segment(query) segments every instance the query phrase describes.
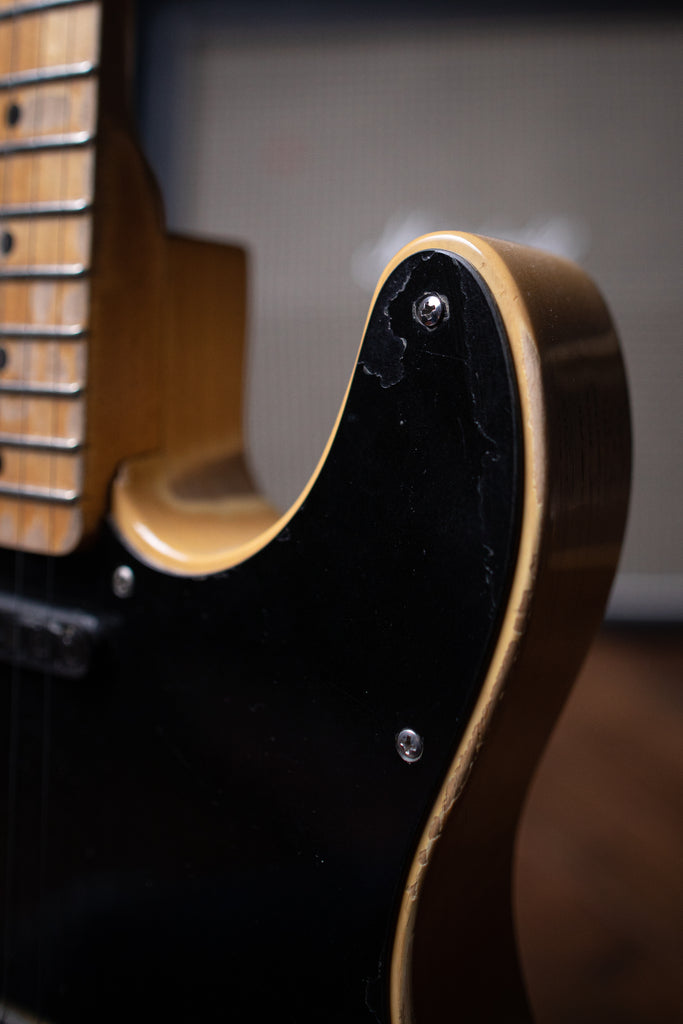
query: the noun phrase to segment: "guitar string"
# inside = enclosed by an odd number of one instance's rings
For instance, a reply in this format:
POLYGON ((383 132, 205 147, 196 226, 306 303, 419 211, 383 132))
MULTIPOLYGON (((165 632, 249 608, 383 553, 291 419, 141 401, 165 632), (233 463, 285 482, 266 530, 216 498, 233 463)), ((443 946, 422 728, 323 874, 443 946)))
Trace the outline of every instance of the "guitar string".
MULTIPOLYGON (((41 762, 39 856, 38 873, 38 917, 42 919, 46 899, 49 843, 50 835, 50 793, 52 737, 52 716, 54 696, 54 668, 49 664, 43 672, 42 758, 41 762)), ((57 437, 59 398, 56 394, 60 345, 56 338, 49 342, 43 368, 50 393, 50 437, 57 437)), ((51 951, 42 927, 39 934, 36 956, 36 989, 35 1011, 42 1019, 44 974, 51 951)), ((63 48, 64 65, 68 65, 73 54, 74 34, 74 10, 66 8, 61 23, 65 32, 60 44, 63 48)), ((63 147, 58 151, 57 198, 65 196, 71 149, 63 147)), ((54 284, 52 321, 56 324, 63 320, 66 280, 61 276, 54 284)), ((48 500, 47 515, 47 548, 50 553, 56 551, 57 511, 54 500, 48 500)), ((55 580, 55 555, 48 554, 45 564, 45 600, 48 607, 53 604, 55 580)), ((65 214, 57 213, 55 262, 58 267, 64 264, 64 228, 65 214)), ((54 495, 59 454, 52 452, 48 458, 48 497, 54 495)), ((73 88, 70 82, 61 86, 67 99, 63 106, 65 122, 61 129, 68 132, 73 88)))
MULTIPOLYGON (((54 671, 50 668, 43 673, 43 733, 41 779, 41 811, 39 855, 38 906, 41 917, 46 898, 49 843, 50 835, 50 796, 53 706, 56 693, 54 686, 54 671)), ((61 342, 57 338, 49 344, 49 368, 46 373, 52 390, 51 411, 51 436, 57 437, 58 410, 60 398, 54 393, 59 373, 61 342)), ((63 23, 64 29, 63 50, 64 62, 67 66, 72 58, 76 58, 76 26, 79 15, 76 9, 70 7, 64 10, 63 23)), ((44 971, 51 951, 41 930, 37 958, 36 997, 36 1012, 42 1018, 44 971)), ((56 260, 58 266, 65 264, 66 220, 73 224, 72 216, 60 212, 57 216, 56 260)), ((72 148, 60 148, 57 196, 65 198, 72 148)), ((63 321, 65 292, 70 282, 62 276, 54 288, 55 306, 53 319, 55 323, 63 321)), ((55 551, 57 544, 57 507, 54 501, 48 503, 48 550, 55 551)), ((51 606, 54 596, 56 555, 47 558, 45 588, 47 606, 51 606)), ((63 86, 67 99, 64 105, 65 117, 64 132, 69 131, 72 106, 73 82, 66 82, 63 86)), ((60 455, 53 452, 48 462, 49 468, 48 492, 53 494, 60 455)), ((84 308, 89 310, 89 293, 84 308)))
MULTIPOLYGON (((46 940, 44 927, 45 889, 47 861, 47 844, 50 744, 50 717, 52 697, 51 672, 48 667, 42 674, 42 711, 41 736, 42 740, 40 769, 37 895, 37 918, 39 923, 35 959, 35 999, 32 1009, 40 1022, 42 1019, 42 1007, 45 945, 46 940)), ((51 607, 52 597, 52 504, 50 497, 50 476, 54 455, 50 452, 47 457, 48 479, 46 546, 44 598, 47 607, 51 607)), ((52 300, 48 324, 57 324, 59 283, 55 281, 50 293, 52 300)), ((44 67, 43 48, 45 41, 45 20, 50 17, 49 10, 45 16, 39 16, 39 66, 44 67)), ((40 360, 41 368, 46 378, 45 385, 49 387, 49 376, 46 372, 52 341, 47 341, 48 350, 40 360)), ((38 254, 34 235, 29 252, 29 265, 36 265, 38 254)), ((54 423, 53 421, 47 437, 55 438, 54 423)), ((33 128, 35 133, 39 126, 36 112, 33 128)), ((41 192, 40 184, 34 195, 39 196, 41 192)), ((61 182, 56 197, 61 195, 61 182)))
MULTIPOLYGON (((24 590, 24 554, 20 546, 20 535, 24 511, 22 499, 18 497, 15 502, 14 570, 13 577, 14 614, 10 614, 11 632, 10 705, 10 728, 8 748, 7 797, 7 838, 5 868, 5 900, 3 986, 2 1011, 4 1016, 7 1004, 13 943, 13 928, 14 908, 11 904, 12 899, 16 848, 16 827, 20 706, 22 695, 22 673, 19 655, 20 636, 18 626, 18 606, 24 590)), ((9 76, 13 73, 16 66, 17 26, 15 9, 10 15, 9 50, 9 76)), ((7 160, 4 156, 3 194, 2 201, 4 207, 7 199, 11 199, 11 181, 7 160)), ((7 285, 6 280, 3 295, 2 323, 6 323, 7 285)), ((26 339, 22 346, 20 364, 24 369, 26 349, 26 339)), ((22 450, 18 450, 18 466, 22 465, 22 450)), ((23 422, 22 409, 19 403, 19 422, 23 422)))
MULTIPOLYGON (((38 893, 39 920, 43 917, 47 886, 52 735, 51 729, 54 694, 54 670, 49 666, 43 673, 43 701, 41 782, 40 786, 41 802, 38 893)), ((57 410, 59 399, 56 394, 59 341, 53 340, 49 345, 49 371, 45 374, 53 391, 51 399, 51 436, 57 436, 57 410)), ((44 929, 40 928, 37 954, 36 1001, 35 1010, 42 1020, 44 972, 50 951, 45 949, 44 929)), ((73 51, 75 14, 71 8, 66 8, 64 18, 64 63, 68 64, 73 51)), ((49 555, 46 562, 45 598, 48 608, 54 603, 55 555, 49 555)), ((65 190, 68 174, 69 148, 62 148, 59 152, 58 197, 66 196, 65 190)), ((60 267, 64 262, 64 213, 57 216, 56 263, 60 267)), ((48 502, 48 551, 55 551, 55 528, 56 508, 54 501, 48 502)), ((48 494, 53 495, 58 455, 53 453, 48 460, 48 494)), ((68 130, 71 113, 72 84, 67 83, 62 86, 68 98, 64 105, 65 119, 64 130, 68 130)), ((55 288, 55 304, 60 299, 63 310, 64 298, 62 292, 64 279, 60 278, 55 288)), ((58 319, 58 309, 54 309, 54 322, 58 319)))
MULTIPOLYGON (((35 268, 37 264, 37 233, 35 224, 36 212, 32 205, 40 199, 44 169, 41 159, 31 158, 31 173, 28 199, 29 203, 26 244, 26 268, 35 268)), ((40 756, 40 775, 37 812, 39 821, 37 892, 37 916, 40 923, 43 907, 41 890, 42 838, 42 825, 45 799, 44 788, 46 691, 43 684, 41 743, 40 754, 36 754, 36 762, 40 756)), ((39 925, 35 955, 35 998, 33 1007, 40 1021, 43 933, 39 925)), ((46 13, 38 12, 36 16, 37 34, 35 49, 37 69, 44 67, 49 56, 44 53, 46 13)), ((42 283, 39 278, 29 278, 26 294, 27 305, 25 322, 31 324, 42 303, 35 300, 35 288, 42 283), (32 309, 30 296, 33 291, 35 305, 32 309)), ((22 379, 24 385, 32 384, 36 344, 29 342, 24 348, 22 379)), ((29 502, 26 492, 29 486, 26 464, 28 458, 22 447, 22 461, 20 465, 19 489, 22 493, 21 504, 26 513, 29 502)), ((32 395, 22 396, 22 435, 30 437, 30 411, 33 404, 32 395)), ((37 137, 39 131, 40 109, 38 95, 34 97, 30 123, 27 127, 28 138, 37 137)), ((48 553, 46 565, 50 564, 49 554, 50 546, 48 534, 46 546, 48 553)), ((52 309, 52 315, 47 317, 48 324, 56 318, 52 309)), ((45 585, 45 603, 49 605, 49 596, 45 585)), ((22 532, 21 545, 25 550, 26 541, 22 532)), ((37 577, 33 585, 41 589, 37 577)))
MULTIPOLYGON (((18 610, 24 587, 24 562, 25 464, 24 448, 20 446, 17 455, 17 478, 14 591, 16 608, 11 675, 11 699, 8 786, 8 827, 5 894, 7 902, 12 898, 16 850, 16 824, 20 730, 20 703, 22 692, 22 642, 18 610)), ((38 916, 42 911, 46 867, 48 794, 50 755, 50 731, 52 688, 52 674, 48 669, 43 678, 42 741, 39 798, 38 916)), ((40 183, 39 173, 40 161, 32 157, 29 164, 28 198, 29 206, 25 241, 27 270, 37 265, 37 231, 35 227, 35 211, 30 208, 39 191, 40 183)), ((13 913, 8 905, 5 915, 2 1000, 0 1004, 0 1012, 4 1017, 7 1007, 13 942, 12 933, 13 913)), ((20 386, 31 382, 34 345, 24 336, 21 346, 20 386)), ((10 76, 15 70, 15 55, 22 12, 15 7, 10 15, 10 76)), ((36 953, 36 1011, 41 1017, 43 959, 42 934, 40 929, 36 953)), ((36 68, 43 67, 44 17, 38 12, 36 43, 36 68)), ((19 398, 19 419, 22 434, 27 436, 28 403, 32 400, 21 391, 19 398)), ((25 129, 25 137, 29 139, 37 134, 38 105, 34 94, 30 123, 25 129)), ((23 314, 24 324, 28 326, 31 289, 39 282, 29 277, 24 295, 25 307, 23 314)), ((45 598, 48 605, 51 598, 53 561, 48 557, 46 561, 45 598)), ((48 503, 47 551, 52 549, 52 503, 48 503)), ((3 206, 6 200, 9 175, 5 173, 3 180, 3 206)), ((61 220, 58 224, 57 251, 61 251, 61 220)), ((7 115, 13 99, 11 85, 5 110, 7 115)), ((50 478, 54 460, 48 456, 48 474, 50 478)), ((40 364, 43 370, 50 359, 41 357, 40 364)), ((63 183, 63 170, 60 165, 60 187, 63 183)), ((58 285, 54 290, 55 304, 59 290, 58 285)), ((48 478, 48 497, 53 486, 48 478)), ((13 248, 10 232, 9 252, 13 248)), ((48 340, 47 345, 53 350, 53 343, 48 340)), ((46 384, 51 382, 48 371, 46 384)))
MULTIPOLYGON (((18 654, 20 639, 18 625, 18 611, 23 585, 23 554, 19 547, 19 522, 21 514, 21 499, 17 498, 15 507, 16 521, 14 550, 13 597, 14 606, 10 611, 10 711, 7 771, 7 828, 5 858, 5 906, 3 926, 3 969, 0 1011, 3 1021, 7 1012, 13 944, 13 914, 12 898, 15 869, 17 814, 19 736, 21 685, 21 673, 18 654)), ((11 76, 14 70, 17 40, 16 9, 9 13, 9 30, 7 44, 8 67, 6 72, 11 76)), ((3 155, 2 205, 5 206, 10 190, 10 172, 6 155, 3 155)), ((0 323, 6 323, 7 295, 7 283, 5 279, 0 302, 0 323)), ((13 89, 10 83, 4 116, 8 118, 13 89)), ((23 364, 23 344, 21 361, 23 364)))

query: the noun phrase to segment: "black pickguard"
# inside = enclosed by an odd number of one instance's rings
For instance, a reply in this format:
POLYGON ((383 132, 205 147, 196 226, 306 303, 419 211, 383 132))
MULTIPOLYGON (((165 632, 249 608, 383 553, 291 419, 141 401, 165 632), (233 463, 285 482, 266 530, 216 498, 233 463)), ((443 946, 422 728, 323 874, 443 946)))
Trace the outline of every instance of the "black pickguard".
POLYGON ((89 612, 99 623, 86 676, 76 680, 5 661, 0 667, 2 712, 2 875, 5 880, 4 987, 7 999, 58 1024, 107 1024, 129 1020, 333 1022, 388 1020, 388 975, 398 898, 417 840, 475 698, 506 602, 520 525, 522 451, 516 389, 505 337, 492 301, 473 272, 452 255, 430 252, 412 257, 394 270, 375 304, 341 425, 314 489, 286 529, 260 553, 230 571, 203 580, 169 577, 138 563, 106 528, 90 550, 58 562, 4 552, 0 561, 3 596, 89 612), (413 302, 428 290, 447 296, 451 316, 429 332, 413 319, 413 302), (425 738, 422 760, 408 765, 396 753, 395 734, 408 725, 425 738), (135 593, 121 600, 111 592, 112 571, 121 563, 134 568, 135 593))

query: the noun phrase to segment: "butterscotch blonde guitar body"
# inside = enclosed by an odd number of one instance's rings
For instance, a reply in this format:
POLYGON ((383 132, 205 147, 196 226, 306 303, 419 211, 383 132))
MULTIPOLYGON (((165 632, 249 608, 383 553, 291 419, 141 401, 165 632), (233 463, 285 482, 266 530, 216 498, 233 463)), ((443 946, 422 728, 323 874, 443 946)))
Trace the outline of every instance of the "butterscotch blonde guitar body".
POLYGON ((280 515, 255 491, 243 456, 242 393, 247 261, 240 249, 167 236, 156 190, 133 138, 127 110, 129 4, 0 2, 3 254, 0 258, 0 719, 6 759, 2 768, 3 1012, 7 1021, 38 1019, 64 1024, 231 1019, 422 1024, 532 1020, 516 952, 511 884, 516 828, 531 775, 601 617, 619 554, 629 489, 630 433, 624 369, 610 315, 593 283, 574 265, 522 247, 451 231, 423 236, 397 254, 378 285, 347 394, 321 460, 293 506, 280 515))

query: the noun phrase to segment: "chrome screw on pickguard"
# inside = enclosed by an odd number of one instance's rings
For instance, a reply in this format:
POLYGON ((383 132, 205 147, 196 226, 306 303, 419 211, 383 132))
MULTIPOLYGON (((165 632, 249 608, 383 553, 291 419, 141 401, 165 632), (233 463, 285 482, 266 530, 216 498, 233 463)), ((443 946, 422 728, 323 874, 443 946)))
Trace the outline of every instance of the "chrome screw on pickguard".
POLYGON ((445 298, 435 293, 427 293, 413 303, 413 315, 419 324, 428 330, 432 330, 445 320, 448 316, 448 304, 445 298))
POLYGON ((132 569, 126 565, 120 565, 114 571, 112 578, 112 589, 115 596, 119 598, 124 599, 131 597, 134 591, 135 579, 132 569))
POLYGON ((423 753, 424 746, 423 741, 419 734, 411 729, 402 729, 396 736, 396 748, 399 755, 403 760, 409 763, 413 763, 419 760, 423 753))

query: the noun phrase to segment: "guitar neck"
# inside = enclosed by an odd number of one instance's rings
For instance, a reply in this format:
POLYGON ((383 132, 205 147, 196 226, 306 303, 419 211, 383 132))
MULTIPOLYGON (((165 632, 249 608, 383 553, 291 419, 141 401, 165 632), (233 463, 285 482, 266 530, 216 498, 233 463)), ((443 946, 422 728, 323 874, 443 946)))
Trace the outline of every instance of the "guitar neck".
POLYGON ((246 264, 241 248, 167 237, 158 190, 133 136, 127 102, 131 4, 126 0, 12 3, 0 0, 0 84, 5 102, 0 113, 0 454, 0 546, 50 555, 66 555, 92 537, 108 512, 111 481, 124 460, 161 451, 167 467, 190 455, 199 464, 220 466, 241 451, 241 392, 246 264))
POLYGON ((88 382, 88 342, 97 120, 97 102, 101 9, 100 3, 25 3, 2 0, 0 7, 0 87, 3 93, 0 120, 0 333, 1 337, 0 374, 0 544, 54 555, 71 549, 80 541, 83 528, 84 449, 87 443, 85 394, 88 382))

